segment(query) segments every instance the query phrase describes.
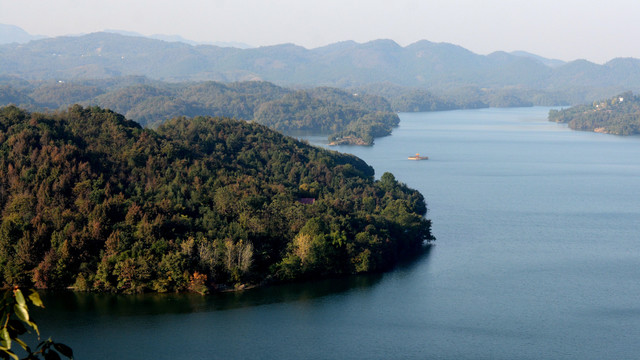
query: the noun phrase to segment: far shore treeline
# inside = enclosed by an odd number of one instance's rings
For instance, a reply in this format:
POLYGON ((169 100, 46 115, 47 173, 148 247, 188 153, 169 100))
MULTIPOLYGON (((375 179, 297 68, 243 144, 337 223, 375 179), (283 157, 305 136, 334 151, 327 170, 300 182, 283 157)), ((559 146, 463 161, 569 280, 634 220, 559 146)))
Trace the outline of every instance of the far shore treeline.
MULTIPOLYGON (((169 119, 182 116, 220 116, 257 122, 284 133, 297 134, 304 131, 327 135, 333 144, 373 145, 375 138, 389 135, 399 123, 398 113, 498 107, 517 107, 574 103, 579 100, 546 95, 523 89, 482 89, 472 86, 460 88, 436 95, 424 89, 404 87, 388 83, 374 84, 347 89, 327 87, 288 88, 262 81, 250 81, 226 83, 212 81, 171 83, 154 80, 139 76, 132 76, 101 79, 66 81, 28 81, 15 76, 0 75, 0 106, 15 105, 28 111, 48 113, 62 111, 76 103, 86 107, 97 106, 117 112, 145 127, 155 128, 169 119)), ((595 101, 565 109, 551 111, 549 120, 566 123, 573 129, 627 135, 640 133, 637 96, 629 90, 609 99, 595 101), (628 101, 617 102, 620 97, 628 101)))
POLYGON ((394 127, 398 125, 399 119, 386 99, 378 95, 356 94, 335 88, 321 87, 298 90, 281 87, 267 82, 251 81, 236 83, 204 82, 166 83, 135 76, 115 79, 89 80, 73 82, 28 82, 12 77, 0 78, 0 105, 15 105, 31 111, 44 112, 54 110, 63 110, 76 103, 85 106, 97 106, 110 109, 144 126, 154 128, 169 119, 180 116, 221 116, 257 122, 283 132, 312 131, 316 133, 329 135, 334 140, 353 135, 367 145, 372 145, 374 138, 389 135, 394 127))
POLYGON ((100 108, 75 105, 67 110, 44 114, 9 106, 0 109, 0 283, 43 288, 119 292, 220 290, 272 282, 380 271, 393 267, 399 259, 417 253, 432 238, 424 197, 386 173, 375 181, 373 169, 357 157, 313 147, 253 122, 207 117, 176 117, 153 129, 145 128, 117 113, 100 108))
POLYGON ((524 99, 536 97, 524 91, 511 90, 495 90, 467 87, 438 96, 424 89, 403 87, 391 84, 375 84, 349 89, 341 89, 323 86, 297 89, 282 87, 265 81, 250 81, 227 83, 209 81, 172 83, 153 80, 139 76, 68 81, 29 81, 13 76, 0 76, 0 106, 13 105, 34 112, 47 112, 66 109, 74 104, 85 106, 99 106, 116 112, 147 127, 155 128, 168 119, 180 116, 221 116, 259 122, 283 133, 305 131, 328 135, 330 140, 340 143, 371 145, 375 138, 389 135, 399 122, 398 112, 412 112, 494 107, 530 106, 552 100, 539 98, 535 103, 524 99))
POLYGON ((549 114, 549 120, 561 123, 567 123, 570 128, 575 130, 590 131, 620 135, 635 135, 640 134, 640 97, 630 92, 625 92, 611 98, 595 101, 591 104, 580 105, 560 110, 551 110, 549 114))

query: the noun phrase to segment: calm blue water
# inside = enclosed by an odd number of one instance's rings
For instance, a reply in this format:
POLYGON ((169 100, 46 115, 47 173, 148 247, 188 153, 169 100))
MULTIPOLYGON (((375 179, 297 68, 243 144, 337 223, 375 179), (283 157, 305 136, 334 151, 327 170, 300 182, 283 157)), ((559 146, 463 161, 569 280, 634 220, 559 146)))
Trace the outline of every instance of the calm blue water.
MULTIPOLYGON (((72 345, 78 359, 249 359, 637 359, 640 348, 640 168, 640 139, 572 131, 563 126, 545 121, 548 108, 521 108, 402 114, 400 127, 371 147, 340 147, 335 150, 353 153, 375 167, 377 176, 389 170, 400 180, 421 191, 427 199, 437 245, 424 257, 387 274, 275 287, 208 297, 181 295, 118 297, 107 295, 50 295, 44 298, 50 309, 38 320, 44 336, 55 334, 54 339, 72 345), (406 157, 418 152, 431 158, 427 161, 409 161, 406 157)), ((324 138, 310 138, 310 142, 323 143, 324 138)))

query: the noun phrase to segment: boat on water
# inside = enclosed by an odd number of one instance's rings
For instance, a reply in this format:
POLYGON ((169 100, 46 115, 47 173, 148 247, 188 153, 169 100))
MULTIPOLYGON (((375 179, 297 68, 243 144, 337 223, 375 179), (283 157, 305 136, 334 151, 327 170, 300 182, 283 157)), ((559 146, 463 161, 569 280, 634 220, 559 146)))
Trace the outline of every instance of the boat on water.
POLYGON ((408 159, 411 160, 428 160, 428 156, 420 156, 420 154, 418 153, 416 153, 415 156, 409 156, 408 159))

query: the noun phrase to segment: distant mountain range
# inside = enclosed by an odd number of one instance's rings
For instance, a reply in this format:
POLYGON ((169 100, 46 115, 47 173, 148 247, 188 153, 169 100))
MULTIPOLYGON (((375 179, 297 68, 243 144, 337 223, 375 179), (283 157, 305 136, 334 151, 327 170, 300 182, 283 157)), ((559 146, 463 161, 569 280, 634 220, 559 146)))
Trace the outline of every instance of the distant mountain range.
POLYGON ((175 35, 155 34, 148 36, 143 35, 139 33, 127 31, 111 29, 107 29, 105 32, 118 34, 127 36, 142 37, 170 42, 180 42, 195 46, 200 45, 211 45, 221 47, 232 47, 242 49, 246 49, 254 47, 245 43, 237 42, 225 42, 221 41, 207 42, 200 42, 187 39, 179 35, 175 35))
POLYGON ((524 51, 514 51, 509 53, 512 55, 529 58, 540 62, 547 66, 552 67, 557 67, 566 64, 566 62, 561 60, 555 59, 550 59, 524 51))
POLYGON ((21 43, 26 43, 30 41, 45 38, 45 36, 31 35, 21 28, 13 25, 4 24, 0 24, 0 44, 21 43))
POLYGON ((365 43, 345 41, 314 49, 309 49, 290 44, 243 49, 210 45, 191 45, 180 40, 171 42, 143 37, 104 32, 72 37, 68 36, 36 40, 23 44, 15 43, 0 45, 0 75, 10 75, 29 80, 67 80, 142 75, 152 79, 168 81, 195 81, 212 80, 225 82, 251 80, 263 80, 286 86, 316 86, 355 87, 378 83, 386 83, 446 92, 464 87, 496 89, 530 89, 551 92, 565 92, 580 93, 579 98, 597 98, 629 90, 638 91, 640 87, 640 60, 632 58, 618 58, 601 65, 582 60, 567 62, 545 58, 525 52, 497 52, 487 55, 479 55, 453 44, 422 41, 403 47, 391 40, 377 40, 365 43))
MULTIPOLYGON (((251 48, 254 46, 239 42, 226 42, 222 41, 204 42, 199 42, 187 39, 178 35, 155 34, 148 36, 135 32, 113 29, 107 29, 104 32, 136 37, 143 37, 170 42, 180 42, 192 45, 212 45, 222 47, 233 47, 243 49, 251 48)), ((12 43, 23 44, 33 40, 48 38, 48 36, 36 35, 31 35, 23 29, 14 25, 0 24, 0 44, 10 44, 12 43)))

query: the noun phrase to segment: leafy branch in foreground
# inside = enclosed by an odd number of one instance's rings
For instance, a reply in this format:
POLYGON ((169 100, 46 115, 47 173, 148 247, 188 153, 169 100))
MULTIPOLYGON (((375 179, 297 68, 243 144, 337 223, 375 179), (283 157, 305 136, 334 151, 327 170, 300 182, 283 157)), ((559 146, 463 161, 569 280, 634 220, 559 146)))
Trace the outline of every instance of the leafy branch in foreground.
MULTIPOLYGON (((15 287, 6 291, 0 303, 0 316, 2 327, 0 330, 0 358, 5 359, 12 359, 19 360, 18 355, 14 352, 11 349, 14 342, 20 345, 27 354, 22 360, 41 359, 50 360, 61 359, 60 354, 70 359, 73 359, 73 352, 71 348, 66 345, 54 342, 50 339, 40 342, 35 349, 31 349, 20 337, 28 332, 30 328, 34 330, 39 337, 39 331, 37 326, 30 318, 26 300, 19 287, 15 287)), ((39 295, 35 290, 31 290, 28 296, 29 301, 35 306, 44 307, 39 295)))

